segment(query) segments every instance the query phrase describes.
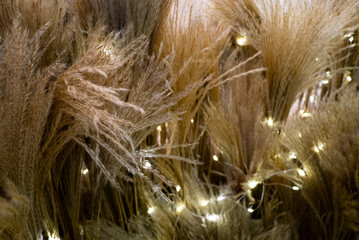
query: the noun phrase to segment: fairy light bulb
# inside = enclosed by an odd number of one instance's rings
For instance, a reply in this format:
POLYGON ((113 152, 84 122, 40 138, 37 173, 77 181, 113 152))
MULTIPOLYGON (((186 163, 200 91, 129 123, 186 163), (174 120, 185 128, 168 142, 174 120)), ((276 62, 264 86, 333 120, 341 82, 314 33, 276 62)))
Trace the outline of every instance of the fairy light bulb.
POLYGON ((293 152, 291 152, 289 156, 289 159, 296 159, 297 157, 295 153, 293 152))
POLYGON ((85 175, 87 174, 89 170, 87 169, 83 169, 85 170, 81 170, 81 172, 84 176, 85 175))
POLYGON ((314 146, 313 149, 316 153, 320 153, 319 152, 324 150, 325 145, 322 143, 318 143, 318 145, 314 146))
POLYGON ((352 77, 350 75, 346 77, 346 79, 348 82, 352 81, 352 77))
POLYGON ((200 203, 201 207, 202 205, 203 207, 208 205, 209 201, 207 200, 201 200, 200 203))
POLYGON ((304 111, 306 110, 300 110, 299 115, 300 113, 301 117, 306 118, 306 117, 310 117, 312 115, 310 113, 306 112, 304 111))
POLYGON ((194 123, 194 119, 191 119, 191 123, 193 124, 194 123))
POLYGON ((322 80, 321 82, 324 86, 325 85, 329 83, 329 80, 325 79, 326 80, 322 80))
POLYGON ((181 189, 181 186, 179 185, 176 186, 176 190, 178 193, 181 189))
POLYGON ((315 98, 313 95, 311 97, 310 95, 310 99, 309 97, 310 102, 314 102, 315 98))
POLYGON ((162 131, 162 127, 160 126, 158 126, 157 129, 158 132, 161 132, 162 131))
POLYGON ((242 36, 237 36, 236 41, 236 42, 239 46, 243 46, 248 45, 248 42, 246 37, 242 36))
POLYGON ((246 210, 250 213, 253 213, 254 211, 254 209, 250 208, 249 208, 246 210))
POLYGON ((297 169, 297 173, 302 177, 306 176, 306 175, 305 171, 301 169, 297 169))
POLYGON ((351 44, 354 40, 354 37, 352 36, 348 39, 351 44))
POLYGON ((213 222, 215 222, 219 220, 219 215, 217 214, 207 214, 206 217, 207 220, 213 222))
POLYGON ((301 138, 302 136, 302 134, 300 133, 298 133, 298 137, 301 138))
POLYGON ((58 236, 57 237, 55 233, 51 234, 49 231, 47 234, 48 235, 48 239, 51 240, 61 240, 58 236))
POLYGON ((150 162, 149 161, 145 161, 144 166, 143 168, 146 169, 150 169, 152 166, 150 162))
POLYGON ((180 213, 185 209, 185 205, 183 204, 179 204, 176 208, 176 212, 179 213, 180 213))
MULTIPOLYGON (((330 71, 326 71, 326 77, 331 78, 331 72, 330 71)), ((323 82, 323 81, 322 80, 322 82, 323 82)), ((329 82, 329 81, 328 80, 328 82, 329 82)))
POLYGON ((217 155, 213 155, 213 157, 212 157, 214 161, 218 161, 219 160, 217 155))
POLYGON ((247 182, 249 188, 252 189, 254 189, 259 183, 259 181, 251 180, 249 182, 248 180, 248 184, 247 182))
POLYGON ((295 191, 298 191, 299 189, 299 187, 295 186, 294 186, 291 188, 295 191))
POLYGON ((221 195, 217 197, 217 201, 223 201, 225 198, 225 196, 223 195, 221 195))
POLYGON ((268 126, 271 127, 274 125, 274 122, 272 118, 270 116, 266 121, 268 126))
POLYGON ((152 207, 148 208, 148 212, 147 210, 148 214, 150 214, 150 215, 154 213, 155 209, 154 207, 152 207))

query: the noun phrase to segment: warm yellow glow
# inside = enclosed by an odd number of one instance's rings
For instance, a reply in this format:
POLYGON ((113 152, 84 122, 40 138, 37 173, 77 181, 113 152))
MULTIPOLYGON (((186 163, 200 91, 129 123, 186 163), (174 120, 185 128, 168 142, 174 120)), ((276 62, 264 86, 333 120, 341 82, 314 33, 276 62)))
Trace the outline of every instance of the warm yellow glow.
POLYGON ((181 186, 177 185, 176 187, 176 191, 179 192, 181 190, 181 186))
POLYGON ((314 102, 315 97, 313 95, 311 96, 310 97, 310 102, 314 102))
POLYGON ((318 147, 316 146, 314 146, 313 150, 317 153, 321 152, 320 151, 318 147))
POLYGON ((353 34, 355 33, 352 32, 347 34, 343 37, 349 38, 348 39, 348 40, 351 44, 354 40, 354 38, 353 34))
POLYGON ((300 110, 299 113, 301 116, 302 117, 304 118, 312 116, 311 115, 311 114, 304 111, 305 110, 300 110))
POLYGON ((319 145, 313 147, 313 150, 317 153, 318 153, 323 150, 324 150, 324 146, 326 146, 322 143, 317 144, 319 145))
POLYGON ((150 162, 149 161, 145 161, 144 167, 142 168, 146 169, 150 169, 152 166, 150 162))
POLYGON ((273 119, 270 117, 266 120, 268 126, 271 127, 274 125, 273 119))
POLYGON ((352 81, 352 77, 350 75, 346 77, 346 79, 348 82, 352 81))
POLYGON ((249 183, 247 183, 250 189, 254 189, 260 182, 259 181, 251 180, 249 181, 247 182, 249 183))
POLYGON ((52 234, 48 232, 48 239, 51 240, 61 240, 57 235, 56 237, 55 233, 53 234, 52 234))
POLYGON ((208 215, 207 213, 206 218, 209 222, 210 221, 214 222, 219 220, 219 215, 215 214, 210 214, 208 215))
POLYGON ((191 119, 191 123, 194 123, 194 119, 191 119))
POLYGON ((213 159, 214 161, 218 161, 219 160, 218 157, 219 156, 213 155, 213 159))
POLYGON ((155 210, 155 208, 154 207, 150 207, 149 209, 148 207, 148 214, 153 214, 155 210))
POLYGON ((250 213, 253 213, 255 211, 251 208, 249 208, 246 210, 250 213))
POLYGON ((306 174, 304 170, 300 169, 297 170, 297 171, 299 175, 303 177, 307 175, 306 174))
POLYGON ((329 80, 322 80, 321 83, 325 85, 329 83, 329 80))
POLYGON ((219 197, 218 195, 217 201, 222 201, 226 198, 225 197, 224 195, 220 195, 219 197))
POLYGON ((181 204, 176 207, 176 212, 178 213, 182 212, 185 208, 185 205, 183 204, 181 204))
POLYGON ((81 171, 83 175, 86 175, 87 174, 89 170, 87 169, 85 169, 81 171))
POLYGON ((298 133, 298 137, 301 138, 302 136, 302 134, 300 133, 298 133))
POLYGON ((248 45, 248 43, 247 39, 243 36, 239 36, 236 38, 236 42, 239 46, 243 46, 248 45))
POLYGON ((326 77, 331 78, 331 72, 330 71, 326 71, 326 77))
POLYGON ((319 61, 319 58, 315 58, 315 61, 319 61))
POLYGON ((157 128, 157 132, 158 130, 159 132, 162 130, 161 126, 158 126, 157 128))
POLYGON ((207 206, 209 202, 208 200, 201 200, 200 203, 201 206, 207 206))
POLYGON ((295 186, 293 186, 292 189, 296 191, 300 190, 299 189, 299 187, 295 186))
POLYGON ((289 156, 290 159, 296 159, 297 157, 295 153, 293 152, 291 152, 289 156))

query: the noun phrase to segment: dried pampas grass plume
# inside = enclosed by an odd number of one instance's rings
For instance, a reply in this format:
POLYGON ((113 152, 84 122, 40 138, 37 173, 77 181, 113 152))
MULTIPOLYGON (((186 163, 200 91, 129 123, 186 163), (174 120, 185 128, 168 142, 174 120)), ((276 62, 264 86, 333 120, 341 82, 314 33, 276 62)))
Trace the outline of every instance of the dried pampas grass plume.
POLYGON ((311 0, 297 1, 265 0, 212 0, 203 5, 191 1, 147 0, 48 0, 2 0, 0 7, 0 239, 222 239, 358 239, 358 192, 359 188, 358 157, 358 30, 357 1, 311 0), (213 7, 205 11, 207 4, 213 7))

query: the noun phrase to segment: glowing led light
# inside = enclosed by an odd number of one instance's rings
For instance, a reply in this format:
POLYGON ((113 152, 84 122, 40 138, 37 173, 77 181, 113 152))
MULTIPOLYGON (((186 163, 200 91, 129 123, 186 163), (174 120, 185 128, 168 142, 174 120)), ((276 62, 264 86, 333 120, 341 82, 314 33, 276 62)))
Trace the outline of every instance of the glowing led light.
POLYGON ((292 189, 296 191, 300 190, 299 189, 299 187, 295 186, 293 186, 292 189))
POLYGON ((315 61, 319 61, 319 58, 315 58, 315 61))
POLYGON ((181 204, 176 207, 176 212, 178 213, 182 212, 185 208, 185 205, 183 204, 181 204))
POLYGON ((268 126, 271 127, 274 125, 273 119, 270 117, 266 120, 268 126))
POLYGON ((318 146, 319 149, 322 150, 323 150, 325 145, 323 143, 319 143, 318 146))
POLYGON ((313 147, 313 150, 317 153, 318 153, 323 150, 324 150, 324 146, 326 146, 322 143, 317 144, 319 145, 313 147))
POLYGON ((83 175, 86 175, 87 174, 89 170, 87 169, 85 169, 81 171, 83 175))
POLYGON ((348 42, 353 42, 354 41, 354 37, 352 35, 348 40, 350 41, 348 42))
POLYGON ((314 102, 315 97, 314 96, 310 96, 310 102, 314 102))
POLYGON ((311 115, 311 114, 304 111, 305 110, 300 110, 300 112, 299 112, 302 118, 303 117, 304 118, 312 116, 311 115))
POLYGON ((51 240, 61 240, 57 235, 56 237, 55 233, 53 234, 52 234, 49 232, 46 234, 48 235, 48 239, 51 240))
POLYGON ((300 133, 298 133, 298 137, 301 138, 302 136, 302 134, 300 133))
POLYGON ((250 208, 249 208, 246 210, 250 213, 253 213, 254 211, 254 209, 250 208))
POLYGON ((322 80, 321 83, 325 85, 329 83, 329 80, 322 80))
POLYGON ((219 160, 218 157, 219 156, 213 155, 213 159, 214 161, 218 161, 219 160))
POLYGON ((191 119, 191 123, 194 123, 194 119, 191 119))
POLYGON ((209 222, 210 221, 214 222, 219 220, 219 215, 215 214, 210 214, 208 215, 207 213, 206 218, 209 222))
POLYGON ((259 181, 251 180, 248 182, 248 185, 250 189, 254 189, 259 183, 259 181))
POLYGON ((239 46, 243 46, 248 45, 248 43, 247 39, 243 36, 239 36, 236 38, 236 42, 239 46))
POLYGON ((144 167, 142 168, 146 169, 150 169, 152 166, 150 162, 149 161, 145 161, 144 167))
POLYGON ((331 78, 331 72, 330 71, 326 71, 326 77, 331 78))
POLYGON ((297 157, 295 153, 293 152, 291 152, 289 156, 290 159, 296 159, 297 157))
POLYGON ((155 208, 154 207, 150 207, 149 209, 148 207, 148 214, 153 214, 155 210, 155 208))
POLYGON ((181 190, 181 186, 177 185, 176 187, 176 191, 179 192, 181 190))
POLYGON ((158 130, 159 132, 162 130, 161 126, 158 126, 157 128, 157 132, 158 130))
POLYGON ((346 79, 348 82, 352 81, 352 77, 351 76, 347 76, 346 79))
POLYGON ((207 206, 209 202, 208 200, 201 200, 200 203, 201 206, 207 206))
POLYGON ((297 171, 299 175, 303 177, 307 175, 306 174, 304 170, 300 169, 297 170, 297 171))
POLYGON ((217 201, 223 201, 225 198, 225 196, 223 195, 221 195, 217 197, 217 201))
POLYGON ((318 153, 320 152, 319 148, 316 146, 314 146, 313 150, 318 153))

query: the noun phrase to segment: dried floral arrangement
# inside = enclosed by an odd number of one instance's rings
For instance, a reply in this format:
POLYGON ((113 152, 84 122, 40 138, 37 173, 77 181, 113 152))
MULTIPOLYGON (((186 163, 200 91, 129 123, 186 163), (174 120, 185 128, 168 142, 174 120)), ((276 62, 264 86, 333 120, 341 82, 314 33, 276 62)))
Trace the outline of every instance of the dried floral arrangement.
POLYGON ((359 2, 355 0, 213 0, 194 2, 168 0, 1 0, 0 8, 0 239, 178 239, 359 239, 359 59, 358 50, 359 2))

